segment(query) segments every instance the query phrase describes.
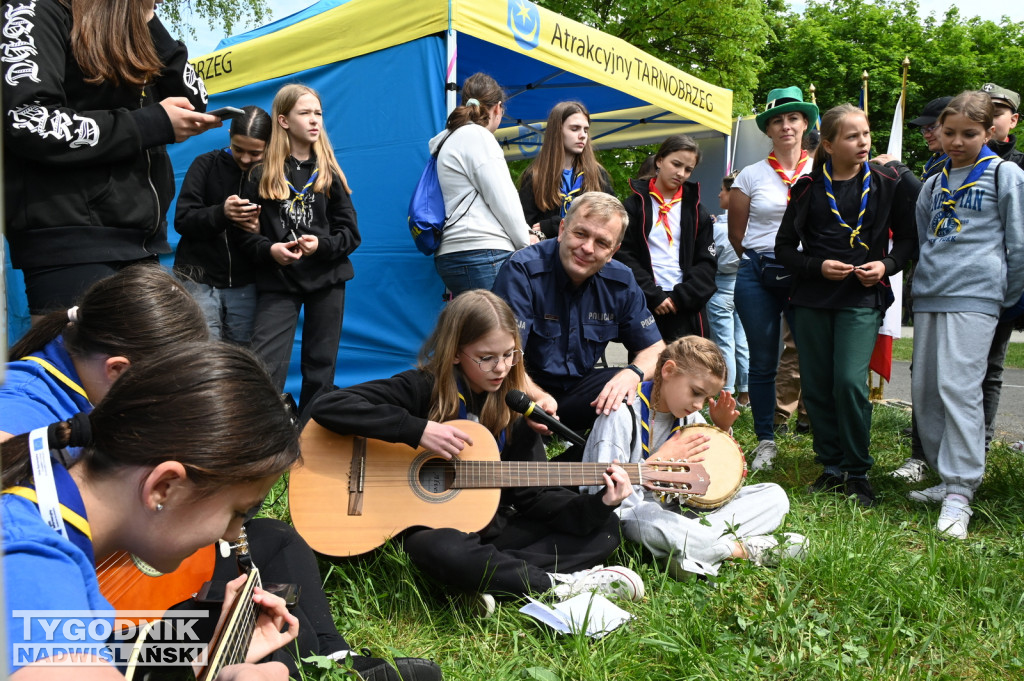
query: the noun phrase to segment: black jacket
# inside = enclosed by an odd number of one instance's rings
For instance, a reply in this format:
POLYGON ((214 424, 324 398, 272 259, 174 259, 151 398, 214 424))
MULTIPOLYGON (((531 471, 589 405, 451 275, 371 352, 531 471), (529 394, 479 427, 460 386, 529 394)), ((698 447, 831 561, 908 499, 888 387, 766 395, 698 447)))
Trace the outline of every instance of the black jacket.
MULTIPOLYGON (((888 277, 905 268, 907 262, 917 257, 918 247, 915 210, 919 185, 902 179, 898 169, 869 164, 871 175, 869 196, 864 218, 861 239, 868 247, 865 261, 881 260, 885 265, 886 275, 876 286, 878 306, 884 310, 890 301, 888 277), (891 229, 893 244, 891 252, 888 243, 891 229)), ((805 294, 811 299, 820 298, 824 289, 840 284, 825 279, 820 270, 825 258, 815 252, 813 238, 816 219, 836 221, 831 213, 819 216, 811 215, 809 209, 813 192, 821 201, 826 201, 823 175, 818 168, 799 179, 792 188, 790 201, 776 237, 775 258, 796 275, 792 295, 795 304, 805 294)), ((860 250, 850 252, 860 257, 860 250)))
MULTIPOLYGON (((526 221, 531 228, 535 224, 539 224, 541 230, 546 238, 554 238, 558 236, 559 228, 562 218, 559 206, 547 211, 541 210, 537 205, 532 187, 533 172, 527 172, 522 175, 519 191, 519 195, 526 221)), ((600 168, 601 175, 600 182, 602 192, 614 195, 611 179, 607 172, 604 168, 600 168)))
MULTIPOLYGON (((314 401, 311 410, 311 417, 324 427, 342 434, 360 436, 417 447, 427 424, 433 380, 425 371, 409 370, 387 379, 376 380, 324 394, 314 401)), ((568 532, 580 536, 590 534, 603 526, 614 509, 601 502, 601 493, 581 495, 561 487, 503 488, 498 515, 479 534, 486 539, 493 538, 506 526, 508 517, 514 513, 547 525, 554 531, 568 532)), ((546 461, 546 455, 539 435, 526 424, 525 419, 518 419, 501 454, 502 461, 546 461)))
POLYGON ((709 328, 704 310, 705 305, 716 291, 717 254, 714 238, 714 220, 701 205, 699 184, 695 182, 684 182, 680 213, 679 264, 683 274, 683 281, 675 286, 671 292, 663 291, 655 282, 648 240, 656 216, 650 211, 651 199, 649 180, 630 180, 631 194, 623 203, 630 220, 623 242, 615 258, 630 267, 652 311, 670 296, 679 313, 691 316, 690 327, 696 330, 709 328))
POLYGON ((223 209, 227 197, 242 194, 243 173, 229 152, 222 149, 204 153, 196 158, 185 175, 176 205, 174 228, 182 237, 177 247, 174 264, 175 272, 194 281, 218 288, 239 287, 254 283, 256 274, 255 265, 241 249, 239 244, 243 231, 227 218, 223 209))
POLYGON ((991 140, 987 143, 989 147, 1004 160, 1014 163, 1024 169, 1024 153, 1016 148, 1016 135, 1009 135, 1008 141, 998 142, 991 140))
MULTIPOLYGON (((258 190, 263 165, 256 165, 245 180, 242 197, 261 205, 259 234, 243 232, 239 238, 242 248, 257 267, 257 283, 260 290, 266 291, 311 292, 349 280, 355 275, 349 256, 361 243, 354 207, 339 177, 334 177, 328 196, 321 193, 311 195, 311 205, 301 224, 289 216, 286 209, 290 202, 260 198, 258 190), (316 252, 286 266, 279 266, 269 252, 274 242, 290 242, 295 237, 310 234, 318 237, 319 244, 316 252)), ((316 164, 315 158, 300 162, 290 156, 286 162, 286 174, 293 187, 304 187, 316 164)))
POLYGON ((165 66, 158 77, 143 90, 106 81, 88 84, 71 51, 72 13, 57 0, 38 0, 34 3, 5 4, 3 35, 3 84, 7 236, 14 265, 20 268, 95 262, 128 261, 171 251, 166 239, 166 212, 174 192, 174 177, 164 145, 174 142, 174 129, 159 101, 170 96, 187 97, 198 111, 206 111, 206 89, 188 61, 185 45, 174 40, 155 16, 148 25, 158 55, 165 66))

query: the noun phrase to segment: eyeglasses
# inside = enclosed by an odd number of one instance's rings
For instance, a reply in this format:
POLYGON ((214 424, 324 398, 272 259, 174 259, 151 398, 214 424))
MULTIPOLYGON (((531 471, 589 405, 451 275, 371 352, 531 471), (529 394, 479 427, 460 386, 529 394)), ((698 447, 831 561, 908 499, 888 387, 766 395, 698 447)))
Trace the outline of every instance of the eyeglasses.
POLYGON ((492 372, 496 370, 500 363, 503 363, 510 368, 516 365, 520 360, 523 354, 522 350, 513 350, 500 356, 493 356, 489 355, 478 359, 471 357, 466 353, 461 352, 476 363, 483 372, 492 372))
POLYGON ((930 134, 936 131, 940 126, 939 122, 934 124, 926 126, 921 126, 920 130, 922 134, 930 134))

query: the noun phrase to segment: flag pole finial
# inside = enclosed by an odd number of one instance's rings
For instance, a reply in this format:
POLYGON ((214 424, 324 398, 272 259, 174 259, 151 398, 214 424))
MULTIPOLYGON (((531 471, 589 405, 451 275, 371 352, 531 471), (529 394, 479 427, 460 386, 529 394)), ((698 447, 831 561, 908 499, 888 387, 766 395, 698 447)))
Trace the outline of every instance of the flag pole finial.
POLYGON ((808 91, 809 91, 812 103, 816 104, 816 89, 813 83, 809 85, 808 91))

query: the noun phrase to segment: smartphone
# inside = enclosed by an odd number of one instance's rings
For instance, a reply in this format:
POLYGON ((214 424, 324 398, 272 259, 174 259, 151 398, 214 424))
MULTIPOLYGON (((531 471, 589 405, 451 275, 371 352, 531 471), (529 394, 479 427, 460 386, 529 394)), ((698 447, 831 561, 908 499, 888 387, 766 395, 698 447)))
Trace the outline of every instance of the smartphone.
POLYGON ((226 120, 241 117, 245 115, 245 112, 241 109, 235 107, 228 106, 206 112, 207 114, 219 117, 226 120))

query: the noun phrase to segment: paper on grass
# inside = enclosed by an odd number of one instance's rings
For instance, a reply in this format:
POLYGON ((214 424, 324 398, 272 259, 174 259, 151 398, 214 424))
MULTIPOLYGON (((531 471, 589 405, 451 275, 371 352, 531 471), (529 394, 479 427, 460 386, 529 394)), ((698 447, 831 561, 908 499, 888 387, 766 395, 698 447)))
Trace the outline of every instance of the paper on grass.
POLYGON ((600 594, 587 592, 573 597, 550 607, 528 596, 529 603, 520 608, 521 612, 534 618, 561 633, 574 633, 583 631, 592 638, 601 638, 632 618, 630 614, 617 606, 600 594))

